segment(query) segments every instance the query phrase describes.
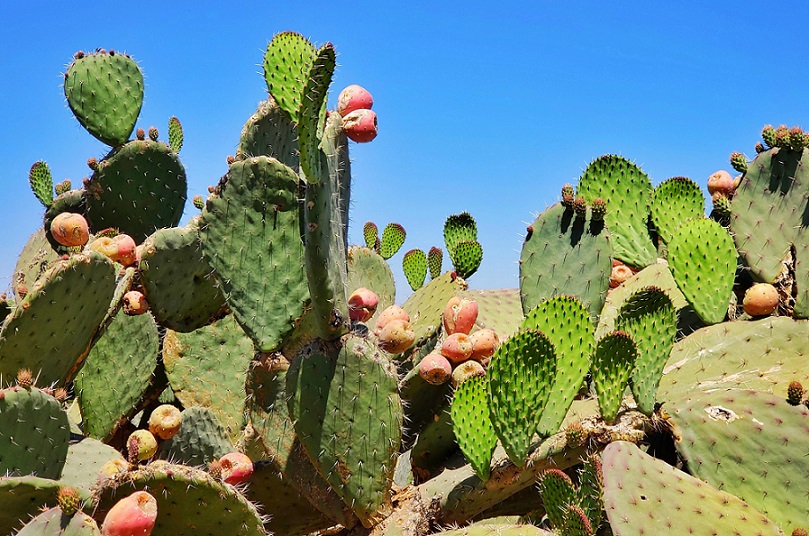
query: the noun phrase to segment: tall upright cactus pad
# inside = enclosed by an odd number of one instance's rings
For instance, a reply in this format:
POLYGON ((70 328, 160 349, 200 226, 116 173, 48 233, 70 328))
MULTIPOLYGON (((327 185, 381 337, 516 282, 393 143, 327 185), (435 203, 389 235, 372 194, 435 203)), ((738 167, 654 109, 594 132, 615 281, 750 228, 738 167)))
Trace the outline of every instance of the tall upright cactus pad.
POLYGON ((243 127, 240 139, 237 155, 241 158, 248 158, 256 156, 268 156, 276 159, 295 170, 299 169, 300 161, 298 150, 298 131, 297 126, 279 106, 273 98, 269 97, 266 101, 260 103, 257 110, 247 121, 243 127))
POLYGON ((298 114, 302 104, 307 77, 316 56, 316 51, 312 44, 300 34, 292 32, 283 32, 274 36, 266 49, 264 61, 264 76, 270 93, 281 108, 295 122, 299 121, 298 114))
POLYGON ((214 193, 208 198, 200 226, 200 237, 205 257, 215 270, 218 282, 239 322, 261 351, 272 351, 279 347, 284 337, 293 330, 295 320, 301 316, 308 297, 308 286, 305 274, 303 246, 300 230, 300 211, 297 203, 298 179, 294 171, 276 160, 266 157, 255 157, 248 160, 234 162, 214 193))
POLYGON ((384 227, 380 240, 379 253, 383 258, 387 260, 397 253, 404 243, 406 238, 406 231, 403 226, 397 223, 389 223, 384 227))
POLYGON ((204 257, 199 237, 198 219, 194 219, 187 226, 160 229, 145 240, 139 266, 139 271, 144 291, 152 313, 162 326, 179 332, 191 332, 210 323, 228 311, 224 296, 215 279, 211 265, 204 257))
POLYGON ((169 147, 174 154, 179 154, 184 142, 184 134, 182 126, 178 118, 173 115, 169 120, 169 124, 168 128, 169 134, 169 147))
POLYGON ((536 330, 522 330, 500 345, 493 356, 488 369, 489 387, 488 391, 490 415, 495 430, 509 458, 517 465, 523 465, 527 457, 531 440, 534 435, 551 392, 551 387, 556 371, 556 359, 553 345, 546 335, 536 330))
POLYGON ((534 329, 540 331, 546 335, 555 349, 556 371, 551 389, 551 393, 538 426, 539 436, 547 437, 558 432, 571 404, 584 383, 590 367, 591 356, 595 349, 594 327, 584 306, 577 298, 566 296, 557 296, 542 301, 526 317, 522 324, 522 329, 534 329))
POLYGON ((78 120, 89 133, 104 143, 113 147, 125 143, 133 130, 142 106, 144 89, 143 76, 136 62, 127 55, 100 50, 90 54, 78 53, 65 74, 64 91, 69 106, 78 120))
POLYGON ((616 329, 629 334, 635 342, 637 352, 630 380, 630 387, 639 410, 647 415, 651 415, 654 410, 658 384, 674 343, 677 329, 677 319, 675 310, 671 300, 664 291, 656 287, 647 287, 636 292, 623 304, 615 324, 616 329))
POLYGON ((371 526, 383 518, 390 508, 392 482, 397 454, 401 443, 402 409, 397 389, 397 376, 392 364, 369 340, 353 335, 345 335, 341 341, 333 342, 318 340, 303 350, 288 371, 286 391, 292 395, 289 408, 299 438, 316 467, 365 526, 371 526))
POLYGON ((44 478, 58 479, 61 474, 67 455, 70 433, 67 415, 59 403, 53 397, 34 387, 27 389, 17 386, 0 390, 0 470, 0 474, 7 476, 19 476, 32 475, 44 478))
POLYGON ((7 378, 14 377, 20 368, 31 369, 41 385, 57 384, 64 385, 72 380, 89 353, 91 340, 105 317, 115 286, 115 269, 112 262, 101 254, 92 252, 73 256, 66 260, 59 260, 29 288, 29 293, 5 319, 0 330, 0 374, 7 378))
POLYGON ((731 205, 730 228, 740 255, 756 281, 772 283, 781 275, 787 258, 791 256, 790 266, 797 293, 795 300, 794 312, 795 318, 809 318, 809 223, 806 216, 809 185, 809 150, 803 149, 796 151, 786 147, 776 147, 760 153, 750 165, 734 195, 731 205))
POLYGON ((676 233, 678 228, 690 219, 704 217, 705 205, 704 198, 699 186, 693 181, 685 177, 674 177, 664 181, 654 189, 650 205, 651 218, 660 237, 668 244, 676 233))
POLYGON ((453 394, 451 413, 454 432, 459 446, 477 475, 483 480, 488 480, 491 470, 491 459, 497 443, 497 436, 491 421, 488 403, 488 382, 485 376, 477 376, 462 382, 453 394))
POLYGON ((445 222, 443 231, 446 248, 453 266, 459 277, 466 278, 474 274, 480 266, 483 256, 482 246, 477 241, 477 225, 473 217, 466 212, 449 216, 445 222))
POLYGON ((377 225, 373 222, 369 221, 364 224, 363 229, 363 237, 366 247, 373 250, 378 250, 381 245, 381 241, 379 240, 378 229, 377 225))
POLYGON ((713 220, 701 218, 688 221, 682 225, 669 244, 668 260, 675 281, 695 311, 706 324, 714 324, 722 321, 726 316, 735 278, 737 254, 731 237, 721 225, 713 220))
POLYGON ((99 439, 109 439, 124 422, 135 414, 138 403, 149 385, 157 364, 157 356, 160 345, 158 329, 150 314, 129 316, 119 312, 93 348, 74 382, 74 386, 82 413, 82 425, 84 434, 99 439))
POLYGON ((375 325, 376 319, 382 311, 395 303, 395 281, 390 266, 380 255, 373 250, 363 246, 350 246, 347 253, 348 266, 346 288, 349 295, 358 288, 367 288, 376 293, 379 299, 377 310, 374 315, 366 323, 371 329, 375 325))
POLYGON ((412 249, 405 253, 402 261, 404 274, 412 290, 418 290, 424 283, 427 273, 427 257, 423 250, 419 249, 412 249))
POLYGON ((520 261, 520 289, 523 312, 527 314, 544 299, 560 295, 572 295, 578 297, 587 308, 592 321, 596 319, 603 306, 608 288, 611 269, 612 248, 602 221, 594 221, 589 210, 587 218, 577 217, 572 210, 559 203, 542 212, 530 228, 523 245, 520 261))
POLYGON ((443 258, 443 250, 433 245, 430 249, 427 255, 428 259, 428 265, 431 279, 435 279, 440 276, 442 270, 443 258))
POLYGON ((179 222, 185 205, 187 190, 187 182, 185 170, 178 157, 166 144, 148 139, 131 141, 115 149, 99 163, 86 187, 85 195, 88 221, 94 232, 111 226, 133 237, 136 242, 140 242, 159 228, 176 226, 179 222))
POLYGON ((29 184, 34 194, 44 207, 49 207, 53 200, 53 183, 51 173, 47 164, 43 161, 38 161, 33 164, 29 172, 29 184))
POLYGON ((604 336, 598 341, 593 358, 592 366, 593 382, 598 398, 599 407, 603 418, 607 423, 612 423, 618 414, 638 353, 634 342, 631 336, 625 332, 615 331, 604 336))
POLYGON ((724 491, 719 490, 645 453, 632 443, 617 441, 608 445, 603 454, 604 494, 605 507, 612 531, 615 536, 637 536, 649 534, 664 529, 671 534, 689 534, 697 536, 709 536, 719 534, 743 534, 776 535, 783 534, 777 526, 762 514, 738 498, 724 491))
POLYGON ((792 406, 786 403, 783 396, 748 390, 722 390, 702 393, 691 398, 672 401, 669 411, 681 437, 675 446, 685 459, 689 472, 716 487, 737 496, 766 515, 788 533, 793 529, 804 526, 809 518, 809 503, 801 490, 809 490, 809 461, 805 439, 809 433, 809 409, 802 406, 792 406))

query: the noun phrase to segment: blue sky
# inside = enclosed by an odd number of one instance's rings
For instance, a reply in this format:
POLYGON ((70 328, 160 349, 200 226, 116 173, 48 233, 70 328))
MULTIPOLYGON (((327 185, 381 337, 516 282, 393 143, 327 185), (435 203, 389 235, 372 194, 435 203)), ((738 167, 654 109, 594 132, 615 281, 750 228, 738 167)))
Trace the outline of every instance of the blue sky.
MULTIPOLYGON (((103 156, 108 149, 84 131, 67 108, 61 89, 61 74, 77 49, 112 48, 130 53, 140 64, 146 79, 145 100, 138 126, 158 125, 164 138, 168 117, 178 115, 185 128, 185 144, 180 155, 189 176, 189 198, 202 193, 226 171, 226 156, 234 152, 242 125, 267 93, 260 66, 267 41, 278 31, 296 30, 320 44, 331 40, 340 55, 330 103, 342 87, 357 82, 373 92, 381 132, 375 142, 353 146, 352 242, 359 243, 364 221, 402 223, 409 233, 403 250, 392 258, 401 299, 410 291, 399 268, 404 250, 443 245, 442 224, 448 215, 466 210, 476 218, 485 256, 480 271, 468 280, 472 288, 517 287, 519 251, 525 227, 539 212, 557 200, 562 184, 575 181, 591 159, 612 152, 636 161, 656 184, 671 176, 688 176, 704 186, 710 173, 728 167, 728 155, 737 149, 751 156, 761 128, 766 123, 809 126, 809 61, 805 52, 809 3, 793 2, 765 5, 758 2, 388 2, 160 2, 145 0, 118 9, 114 3, 91 1, 74 4, 32 0, 5 5, 0 39, 6 52, 0 66, 0 181, 3 203, 0 219, 0 290, 9 286, 17 254, 41 222, 43 209, 27 186, 27 172, 33 161, 47 160, 57 182, 68 177, 77 185, 87 173, 86 158, 103 156)), ((190 205, 182 222, 196 211, 190 205)))

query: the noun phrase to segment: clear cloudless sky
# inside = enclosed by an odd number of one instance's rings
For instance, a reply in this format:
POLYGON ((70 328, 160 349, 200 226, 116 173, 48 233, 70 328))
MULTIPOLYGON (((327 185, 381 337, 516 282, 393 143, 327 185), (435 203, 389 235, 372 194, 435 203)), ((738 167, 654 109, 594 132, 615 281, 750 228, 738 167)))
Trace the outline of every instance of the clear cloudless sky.
POLYGON ((476 219, 485 257, 478 273, 469 278, 470 288, 517 287, 519 253, 525 228, 537 214, 558 199, 561 186, 576 179, 591 160, 605 153, 620 154, 638 163, 656 184, 671 176, 688 176, 704 187, 710 173, 729 166, 728 155, 737 149, 752 157, 763 124, 809 125, 809 58, 806 47, 809 2, 779 2, 529 2, 446 2, 164 1, 142 0, 134 3, 29 1, 4 3, 0 32, 4 52, 0 71, 0 290, 10 286, 16 258, 30 234, 41 225, 43 208, 28 188, 27 173, 33 161, 46 160, 57 182, 69 177, 78 186, 89 171, 85 163, 89 156, 102 157, 109 149, 82 129, 65 104, 61 76, 75 51, 102 48, 128 52, 138 61, 146 77, 145 99, 137 127, 159 126, 164 140, 168 118, 176 114, 184 124, 185 144, 180 155, 189 178, 189 202, 182 223, 197 211, 189 203, 226 172, 226 156, 235 152, 242 125, 267 93, 260 67, 267 42, 277 31, 296 30, 320 45, 331 40, 339 54, 330 107, 342 87, 357 82, 373 92, 380 136, 370 144, 353 144, 352 243, 361 243, 363 222, 400 222, 408 231, 405 247, 392 259, 400 301, 410 292, 399 267, 406 249, 443 246, 442 225, 448 215, 468 210, 476 219))

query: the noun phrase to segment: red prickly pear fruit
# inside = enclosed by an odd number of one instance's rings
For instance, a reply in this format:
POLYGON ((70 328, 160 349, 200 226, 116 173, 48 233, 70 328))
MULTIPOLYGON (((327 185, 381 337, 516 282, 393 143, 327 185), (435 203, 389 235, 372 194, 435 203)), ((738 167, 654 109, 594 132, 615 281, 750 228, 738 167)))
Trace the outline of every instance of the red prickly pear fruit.
POLYGON ((375 313, 378 305, 379 299, 377 294, 366 288, 359 288, 352 293, 348 300, 349 316, 352 321, 365 322, 369 320, 375 313))
POLYGON ((130 463, 135 463, 139 461, 147 460, 155 455, 158 446, 157 441, 153 434, 147 430, 136 430, 131 434, 127 440, 127 452, 130 463))
POLYGON ((254 470, 254 466, 252 460, 245 454, 238 452, 233 452, 225 455, 219 459, 219 465, 221 469, 221 477, 227 483, 233 485, 244 483, 250 480, 254 470))
POLYGON ((365 109, 360 109, 347 114, 343 119, 343 128, 347 137, 352 140, 359 143, 369 142, 376 138, 378 131, 377 119, 376 115, 373 111, 365 109))
POLYGON ((450 379, 452 372, 452 367, 447 358, 440 354, 433 352, 426 356, 419 362, 418 369, 418 373, 423 380, 433 385, 440 385, 445 383, 450 379))
POLYGON ((54 239, 60 244, 67 247, 83 246, 89 241, 89 227, 87 221, 82 215, 74 213, 65 212, 56 216, 52 221, 50 227, 50 232, 54 239))
POLYGON ((490 329, 480 329, 470 335, 470 340, 473 348, 470 358, 480 362, 486 366, 500 344, 499 338, 495 331, 490 329))
POLYGON ((410 318, 407 312, 397 305, 392 305, 381 312, 375 323, 375 329, 378 335, 391 321, 398 320, 403 320, 409 322, 410 318))
POLYGON ((123 310, 126 315, 134 316, 144 314, 148 309, 148 303, 144 295, 139 291, 133 290, 126 293, 123 298, 123 310))
POLYGON ((469 334, 473 327, 477 319, 478 313, 478 305, 476 301, 454 296, 447 303, 443 315, 443 324, 445 333, 449 334, 460 333, 469 334))
POLYGON ((609 284, 611 288, 616 288, 628 279, 634 275, 634 273, 631 268, 619 261, 614 261, 610 276, 609 284))
POLYGON ((464 333, 454 333, 446 338, 443 342, 441 348, 441 354, 453 363, 457 364, 465 362, 471 357, 473 350, 473 346, 470 336, 464 333))
POLYGON ((410 348, 415 341, 415 333, 408 320, 396 319, 387 323, 382 330, 378 332, 378 346, 383 350, 391 354, 399 354, 410 348))
POLYGON ((367 90, 359 85, 353 84, 343 89, 340 93, 337 100, 337 111, 341 116, 345 116, 353 111, 363 109, 370 110, 373 105, 373 98, 367 90))
POLYGON ((164 404, 155 408, 150 417, 148 423, 150 432, 157 437, 163 440, 171 439, 179 431, 182 421, 182 414, 179 409, 172 405, 168 404, 164 404))
POLYGON ((115 253, 111 260, 118 262, 124 266, 129 266, 133 264, 137 261, 137 246, 133 238, 125 234, 120 234, 111 239, 116 248, 115 253))
POLYGON ((453 370, 451 378, 453 388, 456 388, 463 382, 472 377, 485 375, 485 370, 480 362, 469 360, 459 365, 453 370))
POLYGON ((779 297, 777 289, 772 284, 762 283, 758 283, 749 288, 746 292, 743 301, 743 308, 746 313, 752 316, 762 316, 772 314, 776 309, 779 303, 779 297))
POLYGON ((707 187, 710 195, 712 196, 718 192, 724 195, 729 198, 735 189, 735 182, 732 176, 726 170, 719 170, 712 174, 708 179, 707 187))
POLYGON ((102 536, 150 536, 155 526, 157 515, 157 501, 152 495, 144 491, 137 491, 115 503, 107 514, 102 525, 101 532, 102 536))

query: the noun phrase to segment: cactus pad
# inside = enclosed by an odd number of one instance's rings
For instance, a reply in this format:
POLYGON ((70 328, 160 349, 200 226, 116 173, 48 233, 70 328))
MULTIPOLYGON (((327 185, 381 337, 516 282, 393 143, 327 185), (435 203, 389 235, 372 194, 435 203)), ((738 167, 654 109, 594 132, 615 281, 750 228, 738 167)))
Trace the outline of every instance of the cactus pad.
POLYGON ((477 474, 482 480, 488 480, 490 473, 491 458, 497 443, 497 437, 490 419, 488 403, 488 380, 483 376, 476 376, 461 383, 453 395, 451 410, 451 414, 455 437, 465 457, 477 474))
POLYGON ((295 122, 299 121, 298 113, 301 107, 307 76, 310 70, 316 54, 316 50, 308 40, 298 33, 290 32, 283 32, 274 36, 267 48, 264 60, 264 74, 269 92, 278 103, 282 110, 295 122))
POLYGON ((379 301, 376 313, 365 323, 372 329, 379 314, 385 309, 395 303, 395 281, 390 267, 386 261, 373 250, 366 247, 356 246, 350 246, 347 253, 348 267, 346 289, 349 294, 359 288, 368 288, 377 294, 379 301))
POLYGON ((172 116, 169 121, 169 125, 168 129, 169 133, 169 147, 173 153, 178 154, 183 146, 184 136, 182 125, 177 117, 172 116))
POLYGON ((397 253, 404 243, 406 238, 406 232, 403 226, 397 223, 389 223, 383 230, 381 238, 379 253, 382 257, 382 258, 387 260, 397 253))
POLYGON ((703 218, 705 209, 705 201, 699 186, 693 181, 685 177, 674 177, 664 181, 654 189, 650 207, 651 218, 659 235, 665 243, 669 243, 679 227, 690 219, 703 218))
POLYGON ((423 250, 419 249, 412 249, 404 254, 402 262, 403 264, 403 271, 410 286, 414 291, 419 289, 424 283, 427 273, 427 257, 423 250))
POLYGON ((266 101, 262 101, 259 105, 257 110, 248 120, 243 127, 239 145, 238 154, 242 159, 257 156, 268 156, 276 159, 294 170, 299 169, 300 161, 298 150, 298 130, 296 124, 283 112, 274 99, 270 98, 266 101))
POLYGON ((592 371, 594 384, 598 397, 599 406, 603 419, 609 423, 613 422, 617 415, 637 357, 637 352, 635 344, 631 336, 624 332, 616 331, 606 335, 598 341, 593 359, 592 371))
POLYGON ((33 164, 29 172, 29 184, 34 194, 44 207, 49 207, 53 200, 53 185, 51 173, 47 164, 43 161, 39 161, 33 164))

